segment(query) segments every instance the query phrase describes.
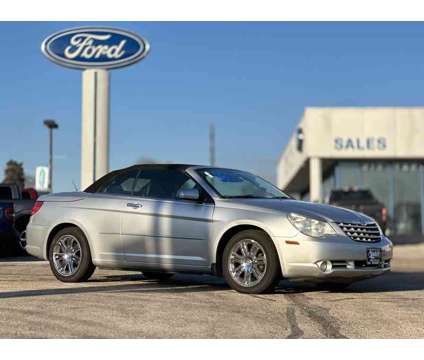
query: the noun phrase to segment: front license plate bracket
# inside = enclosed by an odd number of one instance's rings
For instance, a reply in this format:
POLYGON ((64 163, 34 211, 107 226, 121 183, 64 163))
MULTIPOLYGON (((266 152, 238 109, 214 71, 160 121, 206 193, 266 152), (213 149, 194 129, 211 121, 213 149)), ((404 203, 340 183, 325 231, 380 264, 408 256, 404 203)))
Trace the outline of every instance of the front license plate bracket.
POLYGON ((382 260, 382 254, 381 249, 377 248, 368 248, 367 251, 367 265, 377 265, 381 264, 382 260))

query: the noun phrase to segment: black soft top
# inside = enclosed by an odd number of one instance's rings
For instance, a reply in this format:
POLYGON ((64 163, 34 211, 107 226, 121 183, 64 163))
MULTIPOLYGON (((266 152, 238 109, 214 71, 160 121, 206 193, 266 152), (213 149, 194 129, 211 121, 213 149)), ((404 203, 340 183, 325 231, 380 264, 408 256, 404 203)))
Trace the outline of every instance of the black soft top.
POLYGON ((188 168, 195 166, 199 166, 200 165, 186 164, 136 164, 123 169, 117 170, 115 171, 121 171, 125 170, 138 169, 142 170, 143 169, 154 169, 173 170, 177 170, 184 171, 188 168))
POLYGON ((187 169, 194 166, 198 166, 200 165, 182 164, 137 164, 124 168, 115 170, 105 175, 101 178, 97 180, 87 188, 83 191, 90 193, 96 192, 99 187, 105 182, 109 180, 112 177, 119 173, 134 170, 155 170, 153 169, 160 170, 174 170, 178 171, 183 172, 187 169))

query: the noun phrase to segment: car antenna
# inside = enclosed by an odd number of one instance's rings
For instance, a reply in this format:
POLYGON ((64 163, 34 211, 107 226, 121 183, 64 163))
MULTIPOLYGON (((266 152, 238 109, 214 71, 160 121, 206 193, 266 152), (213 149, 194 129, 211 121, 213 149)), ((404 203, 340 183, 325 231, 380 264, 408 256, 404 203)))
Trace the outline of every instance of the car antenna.
POLYGON ((79 190, 74 180, 72 178, 72 183, 74 187, 74 189, 77 193, 79 190))

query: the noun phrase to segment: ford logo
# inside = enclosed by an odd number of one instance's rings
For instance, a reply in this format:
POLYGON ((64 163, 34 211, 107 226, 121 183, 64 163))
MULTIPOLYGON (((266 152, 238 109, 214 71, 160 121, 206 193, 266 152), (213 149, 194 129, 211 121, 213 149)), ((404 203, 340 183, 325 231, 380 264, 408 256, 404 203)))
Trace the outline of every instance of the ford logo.
POLYGON ((107 69, 123 67, 134 63, 145 57, 149 51, 150 46, 148 42, 138 35, 130 32, 117 29, 101 27, 81 27, 83 28, 70 29, 56 33, 46 38, 42 44, 42 51, 50 60, 60 65, 68 67, 81 69, 94 68, 100 68, 107 69))

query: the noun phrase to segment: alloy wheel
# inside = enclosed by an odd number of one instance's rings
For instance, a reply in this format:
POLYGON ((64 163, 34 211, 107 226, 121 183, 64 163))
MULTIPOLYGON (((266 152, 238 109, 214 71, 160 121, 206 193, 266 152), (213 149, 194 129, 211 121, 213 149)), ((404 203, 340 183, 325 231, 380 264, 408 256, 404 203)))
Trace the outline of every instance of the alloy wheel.
POLYGON ((267 260, 265 252, 262 246, 256 241, 252 239, 242 239, 233 245, 230 252, 228 260, 229 273, 234 281, 239 285, 243 287, 252 287, 258 284, 265 275, 267 268, 267 260))
POLYGON ((27 244, 26 235, 26 230, 24 230, 20 232, 18 236, 18 243, 21 250, 25 250, 27 244))
POLYGON ((76 237, 72 235, 63 235, 57 241, 53 248, 53 263, 56 270, 59 274, 66 277, 74 275, 77 271, 80 265, 81 261, 81 247, 80 243, 76 237))

